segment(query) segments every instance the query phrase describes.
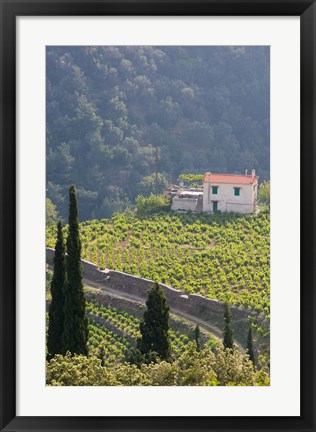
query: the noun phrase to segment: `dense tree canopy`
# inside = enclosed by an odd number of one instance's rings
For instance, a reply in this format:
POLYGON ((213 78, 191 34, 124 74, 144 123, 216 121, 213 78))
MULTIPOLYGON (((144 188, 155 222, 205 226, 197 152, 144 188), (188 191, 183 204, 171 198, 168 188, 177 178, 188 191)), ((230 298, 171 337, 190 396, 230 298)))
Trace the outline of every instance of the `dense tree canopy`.
POLYGON ((49 227, 53 226, 56 224, 58 215, 56 208, 56 207, 49 198, 46 197, 46 225, 49 227))
POLYGON ((266 182, 261 183, 259 190, 258 199, 259 197, 259 202, 260 202, 269 206, 270 206, 270 182, 268 181, 264 181, 266 182))
POLYGON ((165 361, 160 361, 156 363, 144 364, 138 369, 136 365, 120 364, 107 368, 101 366, 101 360, 96 357, 74 356, 67 355, 65 356, 57 355, 47 363, 46 385, 63 386, 192 386, 255 386, 269 385, 269 378, 266 372, 262 371, 256 372, 249 358, 237 350, 224 350, 218 346, 215 355, 208 347, 197 352, 195 343, 190 342, 185 351, 173 364, 165 361))
POLYGON ((181 173, 201 174, 206 171, 221 172, 241 172, 255 168, 261 180, 269 179, 269 47, 176 47, 128 46, 122 47, 101 46, 97 47, 47 47, 47 193, 62 217, 67 217, 67 191, 70 184, 76 185, 82 220, 107 217, 133 203, 138 194, 161 193, 167 181, 176 182, 181 173))

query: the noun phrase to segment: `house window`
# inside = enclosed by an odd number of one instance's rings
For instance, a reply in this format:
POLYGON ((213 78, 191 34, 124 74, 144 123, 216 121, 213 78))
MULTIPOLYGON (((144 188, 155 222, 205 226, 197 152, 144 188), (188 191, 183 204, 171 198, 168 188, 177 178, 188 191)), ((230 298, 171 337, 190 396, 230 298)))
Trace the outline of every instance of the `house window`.
POLYGON ((234 190, 234 195, 236 196, 240 196, 240 187, 235 187, 234 190))
POLYGON ((218 194, 218 186, 212 186, 212 194, 218 194))
POLYGON ((212 211, 215 212, 218 210, 218 202, 216 201, 212 201, 212 211))

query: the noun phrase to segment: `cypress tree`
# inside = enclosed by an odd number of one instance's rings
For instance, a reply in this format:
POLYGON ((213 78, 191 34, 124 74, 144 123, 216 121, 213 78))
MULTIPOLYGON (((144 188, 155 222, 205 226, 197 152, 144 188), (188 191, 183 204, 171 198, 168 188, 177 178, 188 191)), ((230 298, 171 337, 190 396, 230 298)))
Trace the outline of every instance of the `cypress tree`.
POLYGON ((105 365, 105 353, 103 345, 99 350, 99 357, 101 361, 101 366, 104 367, 105 365))
POLYGON ((234 341, 233 338, 233 333, 231 325, 231 317, 232 317, 229 305, 228 303, 225 303, 224 314, 225 327, 224 328, 224 334, 223 343, 225 348, 233 348, 234 341))
POLYGON ((53 262, 54 268, 53 277, 51 283, 51 296, 52 298, 49 309, 49 321, 47 341, 48 359, 52 358, 56 354, 62 354, 62 338, 64 326, 64 291, 66 283, 66 272, 65 249, 64 241, 63 240, 62 225, 60 221, 57 222, 57 240, 55 246, 55 250, 53 262))
POLYGON ((249 326, 247 340, 247 353, 254 366, 255 366, 255 357, 253 347, 252 330, 252 328, 251 323, 249 326))
POLYGON ((201 346, 200 333, 200 329, 198 325, 196 325, 195 330, 195 338, 196 346, 196 350, 199 351, 201 350, 201 346))
POLYGON ((152 352, 156 352, 161 360, 169 360, 170 356, 170 342, 168 333, 169 329, 169 306, 164 292, 157 282, 148 292, 148 297, 146 303, 147 309, 144 313, 143 319, 140 324, 141 337, 137 342, 137 346, 141 353, 148 357, 152 352))
POLYGON ((63 351, 64 355, 68 351, 73 354, 79 354, 88 355, 87 345, 88 337, 88 321, 86 315, 86 301, 83 289, 82 278, 81 255, 81 244, 79 232, 79 227, 77 201, 75 189, 72 185, 69 189, 69 221, 67 243, 67 255, 66 259, 67 281, 65 292, 65 315, 63 341, 63 351))

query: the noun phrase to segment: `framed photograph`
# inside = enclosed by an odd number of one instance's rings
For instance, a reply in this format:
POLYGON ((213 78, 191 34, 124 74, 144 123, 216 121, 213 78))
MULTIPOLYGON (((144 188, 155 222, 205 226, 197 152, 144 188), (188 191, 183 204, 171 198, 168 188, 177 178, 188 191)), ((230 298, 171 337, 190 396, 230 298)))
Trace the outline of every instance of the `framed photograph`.
POLYGON ((315 2, 271 1, 140 2, 38 2, 1 0, 1 235, 0 239, 1 315, 0 421, 2 431, 45 430, 261 430, 315 431, 315 308, 314 283, 315 103, 315 2))

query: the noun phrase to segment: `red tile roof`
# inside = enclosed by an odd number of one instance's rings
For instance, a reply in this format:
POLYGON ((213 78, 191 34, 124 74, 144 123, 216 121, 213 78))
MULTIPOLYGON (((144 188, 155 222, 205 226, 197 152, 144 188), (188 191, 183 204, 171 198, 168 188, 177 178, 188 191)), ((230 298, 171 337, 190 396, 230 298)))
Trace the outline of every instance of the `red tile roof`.
POLYGON ((219 174, 207 173, 204 175, 203 182, 206 183, 216 183, 214 184, 220 183, 241 184, 253 184, 256 179, 257 181, 258 177, 259 176, 246 175, 224 174, 219 174))

